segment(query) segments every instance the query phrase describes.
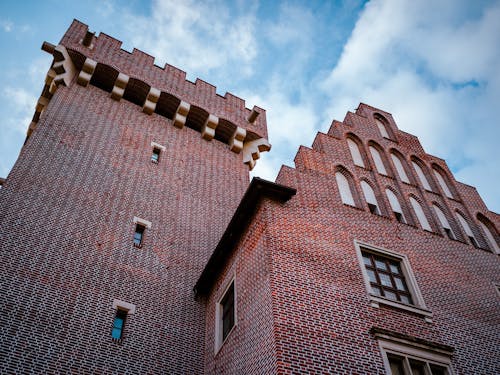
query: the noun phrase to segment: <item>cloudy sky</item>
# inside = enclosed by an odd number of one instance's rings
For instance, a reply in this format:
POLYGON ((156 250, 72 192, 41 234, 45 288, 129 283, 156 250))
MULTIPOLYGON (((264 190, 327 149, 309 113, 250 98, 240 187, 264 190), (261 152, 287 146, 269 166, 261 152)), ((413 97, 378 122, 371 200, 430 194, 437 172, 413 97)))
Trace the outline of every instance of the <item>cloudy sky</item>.
POLYGON ((270 141, 274 148, 259 160, 253 174, 273 180, 282 164, 293 165, 293 158, 300 144, 310 146, 317 131, 327 131, 332 119, 342 120, 346 112, 364 102, 392 113, 400 129, 418 136, 427 152, 445 159, 459 181, 476 186, 490 210, 500 212, 500 151, 500 121, 496 110, 500 105, 500 0, 380 0, 280 1, 262 0, 216 1, 172 0, 145 1, 97 0, 75 1, 64 0, 24 1, 2 0, 0 4, 0 44, 2 57, 0 64, 0 177, 7 176, 19 153, 51 60, 40 48, 44 40, 57 43, 74 17, 87 24, 92 31, 103 32, 123 41, 123 48, 130 50, 135 47, 155 56, 157 66, 168 62, 186 71, 189 79, 201 78, 217 86, 220 95, 228 91, 245 99, 250 109, 254 104, 267 109, 270 141))

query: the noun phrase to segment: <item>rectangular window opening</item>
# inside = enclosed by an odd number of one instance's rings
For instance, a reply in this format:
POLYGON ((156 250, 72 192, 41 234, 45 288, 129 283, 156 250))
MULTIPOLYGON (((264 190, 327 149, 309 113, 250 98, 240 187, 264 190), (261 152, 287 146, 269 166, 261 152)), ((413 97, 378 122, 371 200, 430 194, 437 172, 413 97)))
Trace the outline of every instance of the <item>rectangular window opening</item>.
POLYGON ((405 223, 404 217, 403 217, 402 213, 394 211, 395 218, 396 218, 398 222, 403 223, 405 223))
POLYGON ((154 147, 152 153, 151 157, 151 161, 156 164, 158 164, 159 163, 161 150, 157 147, 154 147))
POLYGON ((144 226, 140 224, 136 224, 136 226, 134 234, 133 243, 135 247, 140 248, 142 247, 144 236, 145 226, 144 226))
POLYGON ((127 311, 121 309, 117 309, 116 312, 113 322, 113 326, 112 330, 111 335, 113 339, 118 340, 122 339, 123 336, 123 332, 127 315, 127 311))
POLYGON ((378 206, 374 204, 368 203, 368 205, 369 209, 372 214, 380 215, 378 208, 378 206))
POLYGON ((475 248, 479 248, 479 245, 476 240, 473 236, 468 236, 469 239, 471 243, 475 248))
POLYGON ((445 227, 443 228, 445 232, 449 239, 454 240, 455 240, 455 238, 453 234, 453 233, 450 228, 447 228, 445 227))
POLYGON ((234 281, 227 291, 225 295, 221 301, 222 315, 222 340, 224 341, 234 325, 234 281))

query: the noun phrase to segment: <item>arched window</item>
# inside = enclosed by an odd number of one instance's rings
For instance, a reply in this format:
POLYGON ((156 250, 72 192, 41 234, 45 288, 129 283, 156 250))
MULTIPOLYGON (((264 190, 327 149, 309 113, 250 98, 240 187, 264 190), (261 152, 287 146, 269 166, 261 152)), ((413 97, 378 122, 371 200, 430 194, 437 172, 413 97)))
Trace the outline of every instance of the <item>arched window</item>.
POLYGON ((400 204, 398 199, 394 193, 394 192, 389 189, 386 189, 386 194, 388 198, 391 208, 397 220, 402 223, 406 223, 406 220, 404 216, 403 211, 400 204))
POLYGON ((370 211, 371 213, 379 215, 381 214, 381 212, 377 201, 373 190, 369 184, 365 181, 361 181, 361 187, 370 211))
POLYGON ((387 175, 387 172, 381 156, 379 152, 375 147, 369 145, 369 149, 375 163, 377 171, 381 174, 386 175, 387 175))
POLYGON ((444 191, 446 196, 450 198, 453 198, 453 196, 443 176, 439 171, 434 168, 433 167, 433 171, 436 178, 443 191, 444 191))
POLYGON ((477 241, 466 219, 458 212, 457 211, 457 216, 461 224, 471 243, 474 247, 478 248, 479 246, 477 241))
POLYGON ((438 206, 434 205, 433 206, 433 207, 444 231, 450 239, 456 239, 456 237, 453 231, 452 230, 450 225, 446 217, 442 211, 438 206))
POLYGON ((415 211, 418 220, 421 226, 424 230, 432 231, 432 230, 425 214, 421 206, 415 198, 411 197, 409 199, 414 211, 415 211))
POLYGON ((403 182, 410 183, 410 181, 406 172, 400 159, 400 157, 393 153, 391 153, 391 157, 396 168, 398 174, 400 178, 403 182))
POLYGON ((342 202, 345 204, 352 205, 350 206, 355 206, 355 203, 353 195, 347 178, 344 174, 340 172, 336 172, 335 176, 336 178, 337 184, 341 198, 342 202))
POLYGON ((386 127, 386 125, 382 119, 378 117, 375 117, 375 121, 381 135, 385 138, 390 139, 390 137, 386 127))
POLYGON ((496 253, 500 253, 500 248, 495 238, 494 231, 494 229, 489 228, 493 226, 485 221, 488 220, 483 218, 478 215, 478 220, 481 227, 488 240, 490 246, 492 250, 496 253))
POLYGON ((414 161, 412 161, 413 166, 418 176, 421 183, 426 190, 431 191, 432 191, 431 187, 427 179, 423 170, 422 169, 419 164, 414 161))
POLYGON ((361 153, 358 144, 353 140, 347 137, 347 141, 348 145, 354 164, 361 167, 365 167, 361 153))

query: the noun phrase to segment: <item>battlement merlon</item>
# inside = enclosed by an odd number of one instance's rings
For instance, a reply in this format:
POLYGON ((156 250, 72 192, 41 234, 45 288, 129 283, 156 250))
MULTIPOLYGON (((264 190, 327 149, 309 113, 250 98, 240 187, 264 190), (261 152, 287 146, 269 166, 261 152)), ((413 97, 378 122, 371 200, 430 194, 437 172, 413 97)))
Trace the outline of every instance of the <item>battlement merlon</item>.
POLYGON ((228 92, 223 96, 216 93, 216 87, 200 79, 196 79, 194 83, 186 80, 186 72, 167 64, 163 68, 154 64, 154 57, 134 48, 132 53, 121 49, 122 42, 103 33, 97 36, 89 32, 87 25, 77 20, 73 21, 59 43, 70 51, 74 51, 98 63, 108 65, 122 73, 144 82, 148 85, 161 91, 174 94, 190 104, 195 105, 220 118, 224 118, 250 133, 254 133, 262 138, 267 138, 266 111, 256 105, 252 109, 246 108, 244 100, 228 92))

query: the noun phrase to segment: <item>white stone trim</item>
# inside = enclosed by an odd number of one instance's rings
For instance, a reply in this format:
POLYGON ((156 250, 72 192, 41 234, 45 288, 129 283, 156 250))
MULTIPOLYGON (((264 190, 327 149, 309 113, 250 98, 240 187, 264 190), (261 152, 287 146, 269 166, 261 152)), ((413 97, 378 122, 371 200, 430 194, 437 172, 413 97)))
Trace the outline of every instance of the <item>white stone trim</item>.
POLYGON ((243 142, 246 137, 246 129, 239 127, 237 127, 234 132, 229 141, 230 150, 236 153, 240 153, 243 148, 243 142))
POLYGON ((238 323, 237 314, 237 295, 236 280, 236 276, 234 273, 232 277, 225 287, 223 292, 220 296, 215 305, 215 322, 214 329, 215 327, 214 338, 214 356, 218 353, 224 344, 235 329, 238 323), (221 303, 232 283, 234 286, 234 324, 230 331, 224 340, 222 340, 223 333, 222 318, 222 307, 221 303))
POLYGON ((165 151, 166 149, 166 147, 157 143, 153 141, 151 143, 151 147, 160 149, 161 151, 165 151))
MULTIPOLYGON (((451 364, 451 352, 438 348, 421 343, 418 343, 400 338, 398 338, 384 334, 376 333, 375 336, 378 340, 379 347, 383 357, 384 366, 387 374, 391 374, 390 365, 388 357, 388 354, 394 354, 405 358, 404 363, 405 373, 411 374, 411 371, 409 367, 408 358, 418 360, 427 363, 438 365, 446 368, 448 372, 448 375, 453 375, 454 373, 451 364)), ((427 366, 427 372, 429 369, 427 366)))
POLYGON ((173 120, 175 128, 176 127, 182 129, 185 124, 190 108, 190 104, 184 101, 180 101, 173 120))
POLYGON ((202 138, 208 141, 211 141, 215 135, 215 130, 218 125, 219 121, 219 119, 216 115, 209 114, 209 115, 204 124, 201 130, 201 134, 202 138))
POLYGON ((392 251, 354 240, 354 244, 357 256, 362 273, 370 303, 371 306, 378 308, 380 304, 386 305, 409 311, 423 316, 426 322, 431 323, 433 314, 426 306, 422 295, 418 287, 415 277, 413 273, 407 256, 403 254, 399 254, 392 251), (413 305, 408 304, 397 301, 391 300, 375 294, 372 291, 369 278, 363 260, 361 252, 361 248, 363 248, 374 253, 394 259, 400 262, 403 274, 404 274, 406 282, 414 303, 413 305))
POLYGON ((111 98, 118 101, 122 98, 125 89, 129 81, 129 76, 123 73, 119 73, 117 77, 113 88, 111 94, 111 98))
POLYGON ((124 310, 128 313, 126 314, 135 314, 136 308, 137 307, 133 304, 116 299, 114 299, 112 305, 113 309, 117 309, 124 310))
POLYGON ((140 224, 144 226, 148 229, 151 229, 152 224, 151 222, 141 218, 134 216, 133 221, 134 224, 140 224))

